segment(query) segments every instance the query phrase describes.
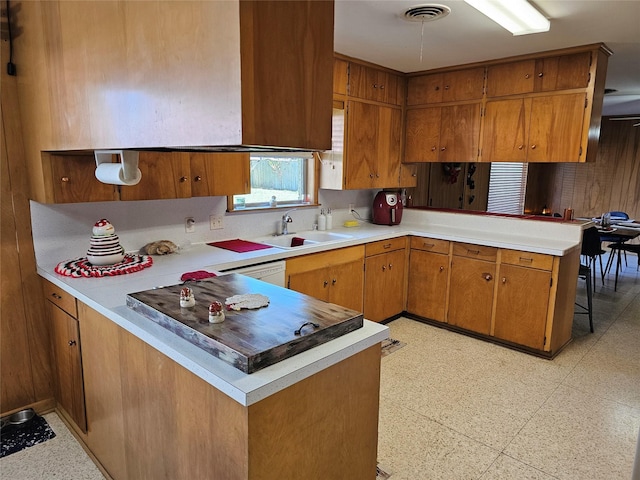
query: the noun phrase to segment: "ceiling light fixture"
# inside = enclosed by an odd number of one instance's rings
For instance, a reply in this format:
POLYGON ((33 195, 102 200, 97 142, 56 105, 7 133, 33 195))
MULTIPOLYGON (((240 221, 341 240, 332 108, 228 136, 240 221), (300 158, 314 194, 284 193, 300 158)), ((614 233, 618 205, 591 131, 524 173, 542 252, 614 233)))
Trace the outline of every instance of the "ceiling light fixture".
POLYGON ((475 8, 488 17, 509 31, 515 36, 549 31, 550 27, 550 21, 525 0, 463 0, 468 4, 475 8))

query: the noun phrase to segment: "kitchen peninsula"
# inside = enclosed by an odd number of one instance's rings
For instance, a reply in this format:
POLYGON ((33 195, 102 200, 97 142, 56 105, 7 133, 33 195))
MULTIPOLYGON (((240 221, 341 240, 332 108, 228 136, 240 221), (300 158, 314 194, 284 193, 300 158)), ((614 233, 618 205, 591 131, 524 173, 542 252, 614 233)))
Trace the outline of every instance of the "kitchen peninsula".
MULTIPOLYGON (((134 274, 108 278, 73 279, 52 273, 65 247, 69 258, 88 241, 72 234, 86 230, 79 216, 66 225, 54 210, 33 203, 32 213, 39 274, 55 287, 59 296, 77 299, 86 405, 87 433, 75 430, 112 478, 150 478, 169 471, 177 477, 197 477, 197 471, 220 471, 221 478, 282 478, 295 471, 290 478, 336 478, 353 468, 348 478, 374 478, 377 426, 380 356, 379 343, 388 335, 386 327, 366 320, 362 328, 252 374, 244 374, 125 307, 126 294, 164 285, 176 285, 182 273, 201 269, 217 271, 400 237, 431 238, 508 250, 526 251, 563 260, 570 267, 577 267, 582 225, 578 222, 549 222, 407 209, 402 224, 394 227, 363 225, 353 229, 333 229, 349 235, 345 240, 290 249, 271 248, 242 254, 198 244, 177 254, 154 258, 154 266, 134 274), (66 236, 66 242, 57 242, 50 239, 66 236)), ((135 233, 113 218, 124 246, 136 244, 135 233)), ((568 300, 572 304, 577 276, 563 279, 568 300)))

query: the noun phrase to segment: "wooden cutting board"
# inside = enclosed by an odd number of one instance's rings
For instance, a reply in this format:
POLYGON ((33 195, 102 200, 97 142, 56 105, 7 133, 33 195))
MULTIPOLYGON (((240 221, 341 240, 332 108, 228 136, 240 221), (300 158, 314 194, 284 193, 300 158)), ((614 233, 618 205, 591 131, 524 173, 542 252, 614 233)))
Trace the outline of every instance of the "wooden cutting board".
POLYGON ((126 300, 127 306, 132 309, 220 359, 247 373, 254 372, 362 327, 364 321, 362 313, 319 300, 303 294, 238 274, 230 274, 197 282, 192 282, 128 294, 126 300), (217 300, 224 304, 226 299, 235 295, 257 293, 267 296, 270 301, 268 306, 255 309, 225 310, 226 320, 219 324, 211 324, 208 320, 208 307, 211 302, 217 300), (180 308, 180 291, 185 286, 192 288, 197 305, 190 308, 180 308), (309 321, 318 326, 308 325, 301 327, 309 321))

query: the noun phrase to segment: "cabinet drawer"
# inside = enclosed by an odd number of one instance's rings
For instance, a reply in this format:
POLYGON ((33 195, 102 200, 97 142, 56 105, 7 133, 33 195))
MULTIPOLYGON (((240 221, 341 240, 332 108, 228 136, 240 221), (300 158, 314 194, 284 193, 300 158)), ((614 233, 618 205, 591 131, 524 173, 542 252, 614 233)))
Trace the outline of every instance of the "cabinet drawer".
POLYGON ((406 247, 406 237, 400 237, 381 241, 369 243, 365 245, 365 256, 367 257, 396 250, 403 249, 406 247))
POLYGON ((453 255, 479 259, 489 261, 495 261, 497 257, 497 253, 498 249, 495 247, 482 246, 478 245, 462 243, 454 243, 453 248, 453 255))
POLYGON ((73 317, 77 319, 77 310, 76 299, 71 295, 49 281, 43 280, 43 291, 45 298, 52 302, 73 317))
POLYGON ((411 239, 411 249, 415 249, 419 250, 428 251, 436 253, 448 254, 449 250, 450 242, 446 240, 442 240, 425 237, 412 236, 411 239))
POLYGON ((553 256, 536 253, 511 250, 502 250, 501 255, 501 263, 521 266, 550 271, 552 270, 553 262, 553 256))

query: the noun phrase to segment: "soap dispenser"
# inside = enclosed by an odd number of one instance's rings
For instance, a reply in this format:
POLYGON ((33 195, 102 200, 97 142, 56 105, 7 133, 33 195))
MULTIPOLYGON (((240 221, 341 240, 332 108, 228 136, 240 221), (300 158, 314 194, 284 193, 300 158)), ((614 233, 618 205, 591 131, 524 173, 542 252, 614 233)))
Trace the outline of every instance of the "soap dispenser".
POLYGON ((319 216, 318 217, 318 230, 322 231, 326 230, 326 217, 324 213, 324 209, 321 209, 321 212, 319 216))
POLYGON ((327 209, 326 220, 326 230, 331 230, 332 228, 332 218, 331 209, 329 208, 327 209))

